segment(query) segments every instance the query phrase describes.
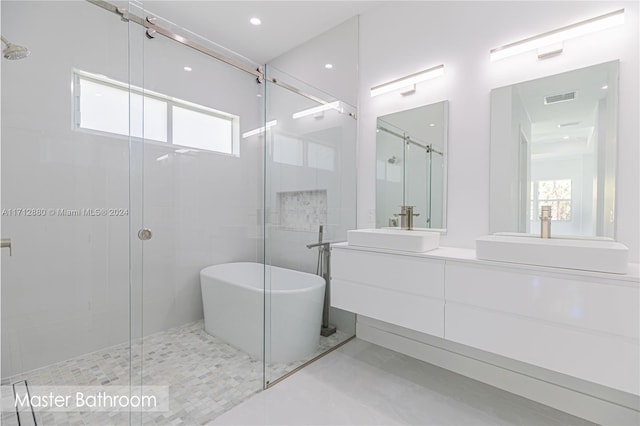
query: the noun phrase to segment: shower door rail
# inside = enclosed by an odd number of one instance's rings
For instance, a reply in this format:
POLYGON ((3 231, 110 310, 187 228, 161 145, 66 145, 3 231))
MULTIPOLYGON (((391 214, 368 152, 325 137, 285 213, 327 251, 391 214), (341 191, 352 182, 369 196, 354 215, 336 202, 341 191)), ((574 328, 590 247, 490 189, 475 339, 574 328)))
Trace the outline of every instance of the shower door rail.
MULTIPOLYGON (((153 16, 149 16, 143 18, 132 13, 127 9, 119 7, 105 0, 86 0, 88 2, 120 16, 124 21, 130 21, 147 28, 147 37, 152 38, 159 34, 213 58, 219 60, 248 73, 255 76, 258 83, 262 83, 266 80, 277 85, 323 105, 327 104, 331 102, 311 94, 305 92, 293 86, 273 77, 266 77, 263 67, 259 67, 255 69, 234 59, 206 47, 188 38, 175 33, 157 24, 157 18, 153 16)), ((357 119, 356 113, 347 111, 337 111, 355 119, 357 119)))

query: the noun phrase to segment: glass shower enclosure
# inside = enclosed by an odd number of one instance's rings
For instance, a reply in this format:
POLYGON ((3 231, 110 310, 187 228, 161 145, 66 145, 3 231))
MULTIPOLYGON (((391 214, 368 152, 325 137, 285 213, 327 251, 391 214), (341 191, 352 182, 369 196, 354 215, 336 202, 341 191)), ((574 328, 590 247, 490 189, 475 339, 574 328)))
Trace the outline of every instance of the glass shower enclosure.
POLYGON ((138 2, 56 1, 30 2, 2 1, 2 37, 29 47, 31 56, 2 64, 2 239, 12 244, 2 251, 2 424, 113 424, 171 423, 206 423, 355 335, 354 315, 330 309, 330 324, 338 330, 327 338, 320 335, 326 277, 317 268, 319 249, 305 246, 318 241, 318 228, 323 225, 325 242, 345 240, 347 229, 355 228, 355 109, 350 105, 268 65, 257 64, 155 15, 138 2), (99 406, 68 402, 52 409, 24 396, 52 394, 67 397, 81 393, 99 406), (290 302, 292 281, 278 279, 281 270, 310 281, 308 296, 290 302), (205 298, 213 289, 233 317, 218 319, 205 298), (302 319, 290 312, 300 302, 316 313, 302 319), (239 265, 228 277, 206 272, 239 265), (291 317, 312 332, 291 329, 291 317), (246 283, 248 269, 257 269, 257 280, 246 283), (123 397, 113 404, 97 395, 123 397), (254 300, 242 291, 251 286, 254 300), (243 340, 258 350, 246 350, 243 340), (294 347, 304 339, 310 346, 294 347), (234 290, 221 285, 234 281, 234 290))
POLYGON ((326 278, 326 264, 330 259, 328 247, 317 243, 345 241, 347 230, 355 228, 355 186, 356 124, 354 107, 269 65, 266 68, 266 120, 268 128, 265 134, 265 264, 269 265, 265 275, 266 300, 265 331, 265 380, 270 385, 295 369, 355 335, 354 315, 326 305, 323 318, 324 295, 330 296, 330 284, 326 278), (289 283, 282 272, 291 270, 324 276, 315 278, 317 282, 293 287, 293 282, 308 282, 301 277, 289 283), (276 85, 273 81, 286 81, 288 86, 276 85))

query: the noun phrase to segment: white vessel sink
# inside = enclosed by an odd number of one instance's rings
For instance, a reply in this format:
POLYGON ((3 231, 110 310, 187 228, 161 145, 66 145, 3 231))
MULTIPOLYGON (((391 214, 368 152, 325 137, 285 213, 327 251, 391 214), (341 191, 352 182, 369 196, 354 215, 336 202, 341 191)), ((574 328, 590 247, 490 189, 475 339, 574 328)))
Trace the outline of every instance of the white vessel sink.
POLYGON ((554 238, 546 239, 529 237, 502 235, 489 235, 476 239, 476 255, 477 259, 523 264, 602 272, 623 274, 627 273, 628 255, 628 248, 622 244, 613 241, 598 239, 591 240, 587 239, 554 238))
POLYGON ((347 241, 350 246, 356 246, 413 252, 426 252, 435 249, 439 247, 440 234, 436 232, 390 229, 362 229, 360 230, 351 230, 347 232, 347 241))

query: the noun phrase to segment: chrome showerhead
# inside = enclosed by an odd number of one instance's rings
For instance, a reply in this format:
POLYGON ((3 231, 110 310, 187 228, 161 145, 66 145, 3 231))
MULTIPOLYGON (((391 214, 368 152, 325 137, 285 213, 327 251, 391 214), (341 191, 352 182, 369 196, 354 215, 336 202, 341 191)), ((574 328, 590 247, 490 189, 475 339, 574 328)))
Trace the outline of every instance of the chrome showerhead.
POLYGON ((10 43, 9 41, 2 36, 0 36, 2 41, 7 47, 2 51, 4 58, 11 60, 16 60, 23 59, 30 55, 30 51, 26 47, 10 43))
POLYGON ((17 45, 9 44, 3 51, 3 56, 7 59, 12 60, 16 60, 23 59, 29 56, 30 52, 26 47, 17 45))

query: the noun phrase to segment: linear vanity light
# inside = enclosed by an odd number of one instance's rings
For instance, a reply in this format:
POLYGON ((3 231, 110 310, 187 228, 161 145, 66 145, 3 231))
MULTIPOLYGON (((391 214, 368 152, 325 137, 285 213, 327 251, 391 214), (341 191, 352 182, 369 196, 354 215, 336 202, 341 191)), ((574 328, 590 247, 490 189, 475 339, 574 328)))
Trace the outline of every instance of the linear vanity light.
POLYGON ((273 120, 268 122, 267 121, 266 126, 265 126, 249 131, 246 132, 242 134, 242 139, 247 138, 251 136, 260 134, 266 132, 264 131, 274 126, 277 125, 277 120, 273 120))
POLYGON ((537 49, 540 49, 538 57, 542 59, 546 57, 553 56, 562 52, 562 42, 569 39, 578 37, 595 32, 613 27, 624 23, 624 9, 620 9, 609 13, 579 22, 531 37, 512 43, 490 50, 491 61, 495 61, 522 53, 537 49))
POLYGON ((340 101, 335 101, 333 102, 327 103, 319 106, 297 112, 292 115, 292 119, 296 119, 307 116, 312 115, 333 109, 341 113, 344 112, 344 108, 342 106, 340 101))
POLYGON ((444 75, 444 64, 436 66, 386 83, 375 86, 371 88, 371 97, 377 96, 386 93, 400 89, 409 89, 409 91, 415 90, 415 84, 444 75))

